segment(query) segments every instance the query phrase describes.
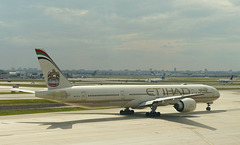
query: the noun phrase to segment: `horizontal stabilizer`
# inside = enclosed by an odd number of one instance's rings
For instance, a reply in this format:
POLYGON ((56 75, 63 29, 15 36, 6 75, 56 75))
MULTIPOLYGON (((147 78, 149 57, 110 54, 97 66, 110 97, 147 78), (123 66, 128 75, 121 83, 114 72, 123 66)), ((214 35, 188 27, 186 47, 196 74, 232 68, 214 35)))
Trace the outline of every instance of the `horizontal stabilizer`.
POLYGON ((18 89, 12 89, 10 90, 15 91, 22 92, 35 94, 35 91, 28 90, 18 89))

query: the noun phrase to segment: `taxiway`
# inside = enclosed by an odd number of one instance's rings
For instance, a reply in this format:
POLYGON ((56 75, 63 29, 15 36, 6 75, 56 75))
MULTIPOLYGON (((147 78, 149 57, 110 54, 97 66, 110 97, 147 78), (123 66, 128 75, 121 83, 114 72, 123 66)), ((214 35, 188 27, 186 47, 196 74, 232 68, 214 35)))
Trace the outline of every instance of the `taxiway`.
POLYGON ((166 144, 170 145, 181 144, 214 145, 212 144, 221 145, 229 144, 236 145, 240 143, 240 91, 220 91, 221 95, 220 99, 215 102, 212 106, 212 111, 209 112, 205 111, 206 104, 198 104, 197 110, 195 112, 183 114, 181 113, 177 113, 172 106, 160 107, 158 109, 163 115, 159 118, 146 118, 144 113, 150 109, 139 110, 135 110, 135 115, 131 116, 123 116, 119 115, 119 109, 110 109, 66 112, 47 113, 23 115, 1 116, 0 119, 0 126, 1 130, 0 135, 1 144, 7 145, 10 144, 22 144, 26 145, 41 144, 119 144, 166 144))

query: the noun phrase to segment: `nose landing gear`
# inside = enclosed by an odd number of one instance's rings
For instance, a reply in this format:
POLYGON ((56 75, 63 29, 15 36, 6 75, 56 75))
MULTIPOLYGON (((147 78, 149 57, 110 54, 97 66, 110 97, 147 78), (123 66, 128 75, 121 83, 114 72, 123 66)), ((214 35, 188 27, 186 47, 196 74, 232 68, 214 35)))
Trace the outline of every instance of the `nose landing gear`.
POLYGON ((211 104, 214 104, 212 103, 207 103, 206 111, 207 109, 207 111, 211 111, 211 106, 210 108, 211 104))

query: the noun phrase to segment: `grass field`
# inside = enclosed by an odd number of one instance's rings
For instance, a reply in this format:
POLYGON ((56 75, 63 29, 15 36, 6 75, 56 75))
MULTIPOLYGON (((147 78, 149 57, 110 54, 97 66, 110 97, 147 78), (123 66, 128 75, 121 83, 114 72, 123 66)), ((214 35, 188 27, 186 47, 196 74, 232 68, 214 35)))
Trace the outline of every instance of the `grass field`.
POLYGON ((68 107, 46 108, 28 109, 23 109, 9 110, 1 110, 1 106, 6 106, 23 105, 30 105, 47 104, 58 104, 55 102, 43 99, 27 99, 25 100, 1 100, 0 103, 0 116, 7 115, 27 114, 38 113, 56 112, 67 111, 75 111, 82 110, 86 110, 88 109, 77 107, 68 107))
POLYGON ((11 105, 28 105, 43 104, 56 104, 56 102, 51 101, 43 99, 25 99, 21 100, 1 100, 0 102, 0 106, 6 105, 4 106, 11 105))

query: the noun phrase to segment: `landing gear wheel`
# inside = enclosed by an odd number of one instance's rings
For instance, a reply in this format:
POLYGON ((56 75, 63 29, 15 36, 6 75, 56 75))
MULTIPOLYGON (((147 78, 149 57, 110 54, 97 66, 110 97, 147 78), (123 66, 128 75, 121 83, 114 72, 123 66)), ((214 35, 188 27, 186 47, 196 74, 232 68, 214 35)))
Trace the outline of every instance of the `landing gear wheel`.
POLYGON ((206 111, 207 109, 207 111, 211 111, 211 107, 210 107, 212 103, 207 103, 206 111))
POLYGON ((206 107, 207 112, 208 111, 211 111, 211 107, 206 107))
POLYGON ((150 112, 146 112, 145 116, 148 117, 150 117, 150 112))
POLYGON ((146 112, 146 117, 160 117, 161 116, 160 112, 146 112))
POLYGON ((134 110, 130 110, 130 114, 133 115, 134 114, 134 110))
POLYGON ((146 112, 146 117, 160 117, 161 113, 160 115, 160 112, 156 112, 157 106, 158 103, 154 103, 149 107, 151 108, 151 112, 146 112))
POLYGON ((120 115, 133 115, 134 114, 134 110, 129 110, 129 108, 127 108, 125 109, 120 111, 120 115))
POLYGON ((122 109, 120 112, 120 115, 124 115, 124 111, 122 109))

